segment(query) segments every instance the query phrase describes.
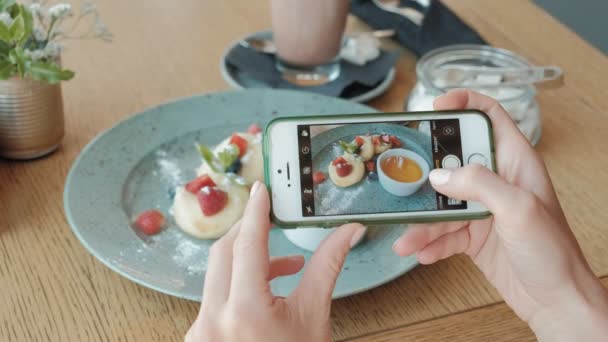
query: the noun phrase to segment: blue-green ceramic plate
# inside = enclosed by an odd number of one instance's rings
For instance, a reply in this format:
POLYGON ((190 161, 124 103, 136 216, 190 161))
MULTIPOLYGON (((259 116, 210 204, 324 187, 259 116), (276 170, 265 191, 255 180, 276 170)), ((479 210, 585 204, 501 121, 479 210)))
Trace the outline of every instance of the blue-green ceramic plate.
MULTIPOLYGON (((237 92, 218 93, 192 97, 161 105, 126 119, 93 140, 82 152, 75 162, 68 176, 64 196, 64 202, 67 218, 75 234, 87 250, 112 270, 142 285, 174 296, 198 301, 201 297, 209 247, 214 242, 194 239, 181 232, 168 214, 175 187, 193 178, 201 160, 194 146, 195 142, 214 145, 235 131, 244 131, 252 122, 264 126, 272 117, 281 116, 372 112, 371 108, 343 100, 299 92, 271 90, 249 90, 237 92), (141 210, 157 208, 165 213, 169 220, 169 226, 159 234, 151 237, 143 235, 131 227, 132 220, 141 210)), ((351 252, 337 284, 334 297, 342 297, 376 287, 401 275, 416 265, 415 258, 399 258, 391 252, 391 244, 404 231, 402 226, 373 227, 364 242, 351 252)), ((288 255, 300 253, 309 258, 311 254, 290 243, 280 231, 275 229, 270 234, 270 255, 288 255)), ((272 285, 275 295, 286 295, 293 290, 301 274, 275 280, 272 285)))

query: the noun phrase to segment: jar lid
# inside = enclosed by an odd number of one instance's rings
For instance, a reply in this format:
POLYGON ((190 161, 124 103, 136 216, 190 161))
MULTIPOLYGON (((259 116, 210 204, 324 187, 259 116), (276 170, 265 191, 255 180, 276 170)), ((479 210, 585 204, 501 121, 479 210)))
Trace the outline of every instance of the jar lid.
MULTIPOLYGON (((510 51, 485 45, 460 44, 452 45, 433 50, 422 56, 416 67, 417 79, 430 91, 438 94, 446 92, 442 86, 449 83, 459 82, 461 80, 445 79, 450 75, 443 72, 439 72, 441 67, 448 65, 453 66, 470 66, 494 68, 501 67, 528 67, 532 66, 526 59, 510 51)), ((475 87, 475 83, 465 79, 462 84, 462 88, 470 88, 496 99, 501 102, 529 100, 534 97, 537 89, 532 85, 527 85, 483 88, 475 87)), ((500 85, 500 77, 495 82, 500 85)))

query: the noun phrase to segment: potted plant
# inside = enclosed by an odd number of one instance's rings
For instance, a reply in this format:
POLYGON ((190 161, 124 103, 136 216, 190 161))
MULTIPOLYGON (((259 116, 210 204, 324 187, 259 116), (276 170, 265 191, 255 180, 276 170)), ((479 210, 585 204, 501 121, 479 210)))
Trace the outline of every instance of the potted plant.
POLYGON ((28 4, 17 3, 13 0, 0 0, 0 157, 19 159, 30 159, 45 155, 55 150, 59 145, 64 133, 63 107, 60 82, 72 79, 75 73, 61 66, 61 53, 63 49, 63 41, 71 39, 94 38, 110 40, 111 35, 99 19, 98 11, 93 3, 86 1, 82 3, 78 14, 74 15, 70 4, 63 3, 47 5, 39 0, 34 0, 28 4))

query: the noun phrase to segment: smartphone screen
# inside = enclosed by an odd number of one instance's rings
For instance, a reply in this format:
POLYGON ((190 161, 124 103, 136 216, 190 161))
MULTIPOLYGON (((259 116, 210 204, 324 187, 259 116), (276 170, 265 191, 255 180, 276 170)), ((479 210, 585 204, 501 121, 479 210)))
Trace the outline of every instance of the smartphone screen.
POLYGON ((456 210, 467 209, 467 202, 447 197, 433 189, 428 180, 428 171, 437 168, 455 168, 463 165, 463 154, 460 119, 448 119, 411 121, 342 123, 297 125, 301 198, 301 212, 303 217, 352 215, 365 214, 456 210), (395 195, 395 191, 402 191, 398 186, 409 182, 418 186, 414 192, 405 196, 395 195), (413 152, 407 155, 401 155, 395 151, 395 155, 378 160, 384 151, 401 149, 413 152), (348 154, 349 149, 356 158, 343 162, 340 158, 348 154), (422 185, 413 183, 421 181, 422 185), (370 140, 372 145, 370 153, 370 140))

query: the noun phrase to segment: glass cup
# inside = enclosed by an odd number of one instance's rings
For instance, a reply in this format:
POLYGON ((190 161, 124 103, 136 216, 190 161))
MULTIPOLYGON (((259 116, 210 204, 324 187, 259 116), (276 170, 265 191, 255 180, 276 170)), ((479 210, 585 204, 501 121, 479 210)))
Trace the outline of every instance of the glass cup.
POLYGON ((310 86, 326 84, 338 78, 340 74, 339 52, 342 46, 343 37, 350 0, 271 0, 271 7, 273 38, 277 49, 276 68, 281 72, 284 79, 300 86, 310 86))

